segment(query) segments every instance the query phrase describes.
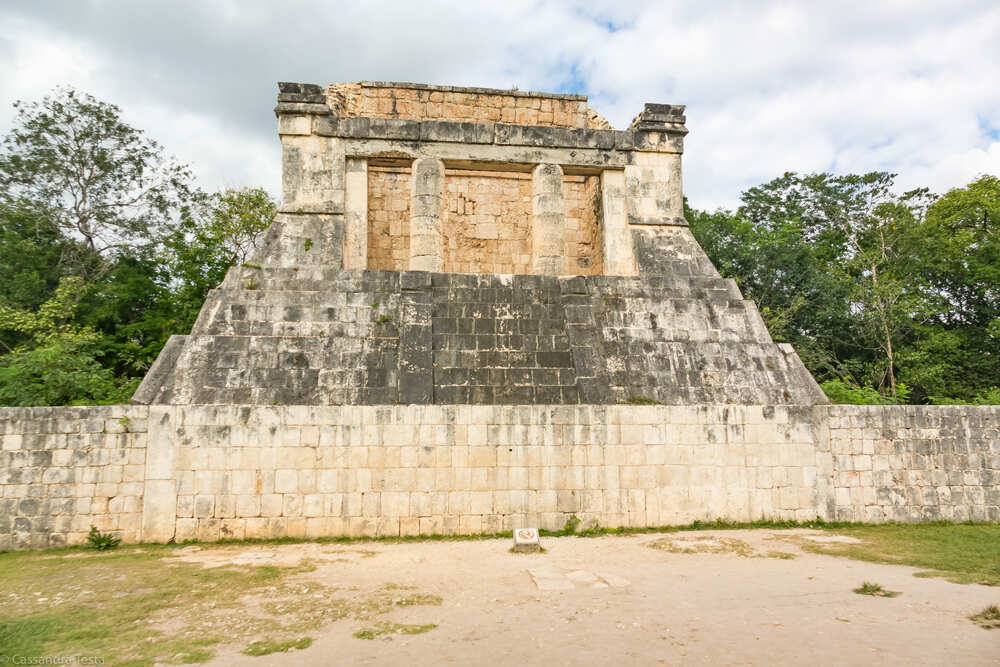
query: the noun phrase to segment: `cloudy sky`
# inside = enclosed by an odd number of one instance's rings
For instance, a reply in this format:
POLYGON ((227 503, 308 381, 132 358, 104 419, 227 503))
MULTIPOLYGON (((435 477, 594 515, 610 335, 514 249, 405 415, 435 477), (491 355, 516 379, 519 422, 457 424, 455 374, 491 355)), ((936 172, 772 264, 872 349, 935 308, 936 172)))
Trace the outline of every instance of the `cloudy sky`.
POLYGON ((897 171, 900 188, 927 185, 939 193, 984 173, 1000 174, 1000 3, 993 1, 739 2, 526 2, 313 2, 279 1, 118 2, 86 0, 55 2, 0 0, 0 133, 10 128, 14 100, 39 98, 58 84, 69 84, 122 107, 124 116, 194 168, 205 188, 258 184, 278 193, 280 157, 273 113, 277 80, 321 83, 363 80, 390 80, 581 93, 617 127, 625 127, 646 101, 689 105, 684 186, 693 207, 734 206, 742 190, 788 171, 897 171))

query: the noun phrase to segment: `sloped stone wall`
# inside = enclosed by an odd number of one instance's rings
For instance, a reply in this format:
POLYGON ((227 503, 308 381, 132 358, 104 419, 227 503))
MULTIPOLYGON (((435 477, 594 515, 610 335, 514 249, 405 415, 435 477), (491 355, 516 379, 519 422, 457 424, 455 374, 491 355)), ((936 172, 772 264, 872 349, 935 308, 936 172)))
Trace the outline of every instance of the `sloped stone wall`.
POLYGON ((363 404, 423 403, 516 404, 520 403, 611 404, 635 400, 674 404, 748 404, 810 405, 827 400, 794 354, 772 342, 753 302, 742 299, 734 283, 711 275, 667 277, 496 275, 255 267, 234 267, 222 288, 213 291, 167 374, 152 373, 135 398, 154 404, 363 404))

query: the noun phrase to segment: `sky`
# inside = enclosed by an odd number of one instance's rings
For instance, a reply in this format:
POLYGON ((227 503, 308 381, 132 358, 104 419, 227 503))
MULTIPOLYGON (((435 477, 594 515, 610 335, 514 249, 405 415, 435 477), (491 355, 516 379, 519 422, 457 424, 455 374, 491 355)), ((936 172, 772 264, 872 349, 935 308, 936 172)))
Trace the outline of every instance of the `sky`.
POLYGON ((258 185, 280 193, 280 152, 273 112, 279 80, 318 83, 382 80, 580 93, 617 128, 625 128, 646 101, 688 105, 683 184, 691 206, 702 209, 737 206, 741 191, 790 171, 856 173, 878 170, 896 172, 899 191, 924 185, 939 193, 964 185, 981 174, 1000 175, 1000 3, 993 1, 685 2, 530 2, 317 2, 240 0, 149 2, 0 0, 0 134, 12 127, 14 101, 40 99, 58 85, 70 85, 121 107, 124 119, 145 132, 193 169, 204 189, 258 185))

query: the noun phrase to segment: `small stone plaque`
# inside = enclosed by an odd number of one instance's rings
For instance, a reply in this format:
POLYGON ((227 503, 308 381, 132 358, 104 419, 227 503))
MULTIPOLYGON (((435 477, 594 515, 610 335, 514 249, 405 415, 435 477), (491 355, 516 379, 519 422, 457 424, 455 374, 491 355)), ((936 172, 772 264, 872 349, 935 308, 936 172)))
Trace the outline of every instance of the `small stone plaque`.
POLYGON ((513 531, 514 541, 513 551, 517 552, 541 552, 538 529, 534 528, 520 528, 513 531))

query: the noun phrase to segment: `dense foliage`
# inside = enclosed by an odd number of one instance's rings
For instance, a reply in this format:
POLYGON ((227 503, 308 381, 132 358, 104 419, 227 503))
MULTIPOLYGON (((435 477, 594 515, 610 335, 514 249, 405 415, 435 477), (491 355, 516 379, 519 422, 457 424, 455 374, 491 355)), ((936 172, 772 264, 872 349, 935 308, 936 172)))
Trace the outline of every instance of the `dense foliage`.
POLYGON ((242 262, 275 215, 275 203, 262 188, 242 188, 207 195, 196 186, 188 168, 165 156, 159 146, 120 119, 120 109, 70 89, 59 89, 38 103, 16 104, 17 118, 0 151, 0 405, 48 405, 126 402, 170 335, 189 331, 208 291, 219 284, 230 264, 242 262))
MULTIPOLYGON (((41 101, 16 104, 17 117, 0 150, 0 405, 50 405, 126 401, 171 334, 188 332, 208 291, 221 281, 230 265, 243 262, 275 215, 275 201, 259 187, 205 194, 195 184, 189 169, 168 158, 157 144, 121 120, 119 108, 70 89, 58 89, 41 101)), ((833 401, 851 403, 998 403, 1000 395, 1000 179, 988 175, 937 198, 924 189, 897 194, 891 174, 845 175, 789 173, 743 193, 738 210, 686 211, 694 233, 722 274, 735 279, 747 298, 754 298, 775 340, 792 343, 833 401)))
POLYGON ((775 340, 792 343, 832 400, 847 403, 996 403, 1000 397, 1000 234, 1000 179, 987 175, 937 198, 924 189, 896 194, 891 173, 840 176, 788 174, 745 192, 737 211, 687 211, 692 230, 722 274, 735 279, 746 297, 755 300, 775 340))

